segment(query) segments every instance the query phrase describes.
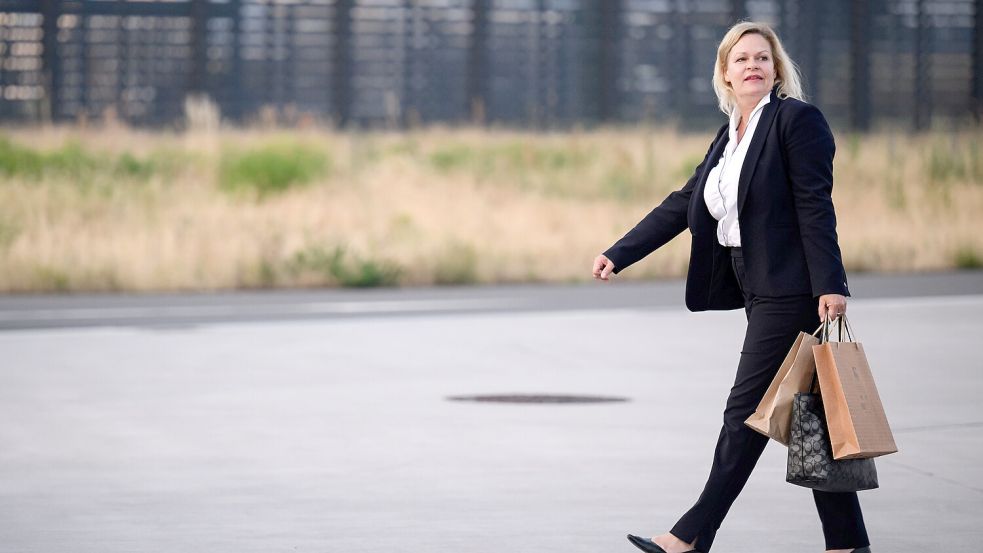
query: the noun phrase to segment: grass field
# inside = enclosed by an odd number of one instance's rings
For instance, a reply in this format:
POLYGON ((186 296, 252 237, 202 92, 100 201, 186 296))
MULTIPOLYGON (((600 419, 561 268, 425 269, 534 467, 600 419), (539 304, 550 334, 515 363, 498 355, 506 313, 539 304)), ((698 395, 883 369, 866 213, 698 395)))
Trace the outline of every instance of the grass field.
MULTIPOLYGON (((408 132, 348 133, 328 131, 228 130, 156 133, 114 127, 86 128, 8 128, 0 137, 0 292, 197 290, 268 287, 410 285, 589 280, 591 259, 623 234, 669 192, 682 185, 705 154, 711 135, 685 135, 669 129, 634 128, 546 134, 498 130, 433 128, 408 132)), ((900 134, 837 135, 834 200, 838 212, 840 241, 848 271, 915 271, 983 266, 983 131, 912 136, 900 134)), ((618 278, 645 279, 684 275, 688 253, 686 233, 618 278)))

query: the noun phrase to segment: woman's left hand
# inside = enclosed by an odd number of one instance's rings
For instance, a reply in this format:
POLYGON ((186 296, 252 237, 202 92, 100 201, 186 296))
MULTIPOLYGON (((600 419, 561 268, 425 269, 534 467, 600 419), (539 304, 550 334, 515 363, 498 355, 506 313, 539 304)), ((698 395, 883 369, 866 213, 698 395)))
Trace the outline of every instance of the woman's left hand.
POLYGON ((819 319, 826 320, 827 313, 831 320, 845 313, 846 309, 846 297, 838 294, 824 294, 819 299, 819 319))

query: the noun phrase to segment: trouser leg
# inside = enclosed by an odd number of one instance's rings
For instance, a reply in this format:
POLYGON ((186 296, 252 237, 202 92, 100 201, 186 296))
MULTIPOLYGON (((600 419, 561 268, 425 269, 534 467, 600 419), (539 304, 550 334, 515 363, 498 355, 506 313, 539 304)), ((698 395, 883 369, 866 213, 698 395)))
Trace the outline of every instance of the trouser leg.
MULTIPOLYGON (((769 298, 746 295, 746 307, 748 326, 735 381, 728 398, 711 469, 705 488, 696 503, 677 523, 670 532, 687 542, 696 541, 696 548, 703 552, 709 551, 716 533, 729 509, 743 488, 764 448, 767 444, 768 438, 748 428, 743 422, 753 412, 777 371, 800 330, 812 331, 818 324, 816 300, 808 296, 769 298)), ((743 284, 743 267, 738 260, 734 268, 743 284)))
POLYGON ((698 502, 673 526, 672 533, 687 542, 696 541, 698 551, 708 552, 718 528, 747 481, 756 463, 768 442, 768 438, 748 428, 744 422, 754 411, 795 339, 803 321, 803 305, 814 305, 810 298, 755 298, 749 309, 748 327, 735 381, 729 395, 709 477, 698 502))
POLYGON ((870 544, 858 498, 856 492, 840 493, 825 492, 813 490, 814 499, 822 524, 825 539, 826 549, 846 549, 864 547, 870 544))

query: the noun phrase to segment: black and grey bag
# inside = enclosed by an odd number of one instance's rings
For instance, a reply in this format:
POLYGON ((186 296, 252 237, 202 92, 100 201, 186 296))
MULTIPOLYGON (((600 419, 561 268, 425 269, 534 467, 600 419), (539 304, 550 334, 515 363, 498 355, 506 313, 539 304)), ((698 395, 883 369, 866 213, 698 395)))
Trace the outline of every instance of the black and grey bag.
POLYGON ((791 419, 786 482, 826 492, 846 492, 873 489, 879 486, 873 458, 834 460, 828 435, 821 396, 815 393, 796 393, 793 402, 791 419))
POLYGON ((879 487, 874 458, 834 460, 821 395, 816 392, 816 378, 815 375, 809 393, 796 393, 793 400, 790 426, 786 482, 826 492, 847 492, 874 489, 879 487))

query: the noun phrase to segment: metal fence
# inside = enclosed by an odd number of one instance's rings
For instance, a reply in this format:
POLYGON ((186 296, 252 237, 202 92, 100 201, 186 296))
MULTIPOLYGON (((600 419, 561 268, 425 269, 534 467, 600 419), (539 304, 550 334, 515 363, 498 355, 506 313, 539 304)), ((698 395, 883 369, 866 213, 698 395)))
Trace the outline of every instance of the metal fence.
POLYGON ((417 0, 0 0, 0 121, 68 121, 111 113, 135 125, 164 125, 182 121, 188 94, 209 95, 229 121, 247 121, 265 108, 277 110, 285 119, 309 118, 344 126, 368 127, 471 122, 538 128, 646 121, 674 121, 687 128, 706 128, 722 119, 710 84, 716 46, 728 26, 743 17, 770 22, 803 72, 809 101, 821 106, 834 123, 862 130, 885 124, 917 129, 975 121, 983 104, 983 0, 417 0))

